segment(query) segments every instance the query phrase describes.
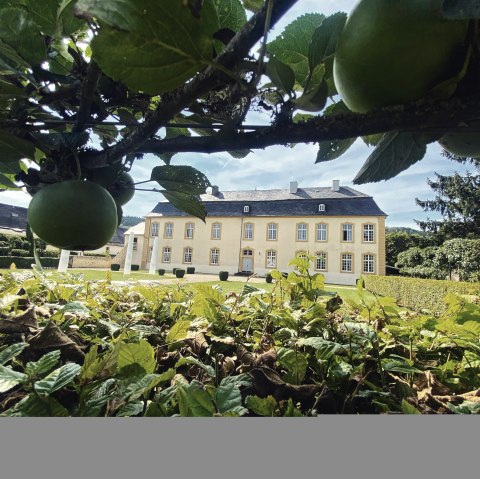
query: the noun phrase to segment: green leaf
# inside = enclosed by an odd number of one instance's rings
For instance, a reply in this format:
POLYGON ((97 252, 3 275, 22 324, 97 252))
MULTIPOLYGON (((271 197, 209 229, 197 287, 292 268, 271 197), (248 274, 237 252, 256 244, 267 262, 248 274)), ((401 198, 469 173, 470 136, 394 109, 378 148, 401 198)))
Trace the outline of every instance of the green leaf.
POLYGON ((3 416, 16 417, 67 417, 70 415, 67 409, 58 402, 57 400, 50 396, 39 396, 36 394, 31 394, 20 401, 12 408, 2 414, 3 416))
POLYGON ((215 412, 214 404, 213 404, 212 399, 207 391, 201 383, 193 379, 190 384, 179 383, 178 386, 177 392, 179 407, 181 416, 186 417, 212 417, 215 412))
POLYGON ((392 359, 382 361, 382 365, 383 369, 387 372, 393 372, 410 374, 413 373, 421 373, 422 371, 415 367, 410 365, 405 361, 398 360, 392 359))
POLYGON ((301 352, 286 348, 279 348, 277 351, 277 362, 290 371, 282 378, 287 382, 293 384, 301 384, 305 376, 307 365, 307 359, 301 352))
POLYGON ((188 364, 192 364, 204 369, 207 374, 212 377, 215 377, 215 371, 213 367, 205 364, 199 360, 195 358, 191 357, 183 357, 179 359, 175 365, 175 368, 178 368, 183 365, 188 364))
POLYGON ((243 27, 247 20, 246 12, 241 3, 240 0, 215 0, 215 4, 217 9, 219 22, 219 28, 227 28, 235 32, 237 32, 243 27))
POLYGON ((19 8, 5 8, 0 11, 0 38, 6 43, 12 46, 22 58, 32 65, 39 65, 46 57, 45 45, 39 29, 28 12, 19 8))
POLYGON ((156 367, 156 362, 154 354, 155 352, 152 346, 145 340, 141 339, 138 343, 121 343, 118 353, 118 368, 121 369, 136 364, 140 366, 145 372, 147 374, 153 373, 156 367))
POLYGON ((249 155, 251 152, 252 154, 252 150, 236 150, 234 151, 227 151, 228 154, 237 159, 242 159, 249 155))
POLYGON ((311 72, 317 66, 335 53, 337 43, 347 18, 346 13, 338 12, 323 20, 320 26, 315 29, 309 47, 308 54, 309 66, 311 72))
POLYGON ((60 359, 61 354, 60 350, 56 350, 48 353, 41 357, 38 361, 34 362, 29 362, 26 364, 25 371, 28 376, 38 376, 49 372, 56 366, 60 359))
POLYGON ((210 182, 206 176, 198 170, 190 166, 180 165, 170 166, 172 165, 166 165, 164 166, 157 166, 152 169, 151 176, 151 181, 156 181, 166 190, 170 193, 179 192, 183 194, 195 195, 205 193, 207 187, 211 186, 210 182))
POLYGON ((404 414, 409 414, 416 415, 421 414, 419 410, 418 410, 412 405, 407 401, 404 399, 402 399, 401 407, 404 414))
POLYGON ((328 140, 319 142, 319 150, 316 157, 315 164, 322 162, 329 161, 336 159, 343 155, 355 142, 356 138, 347 138, 349 139, 337 140, 328 140))
POLYGON ((264 0, 242 0, 242 2, 247 10, 249 10, 253 12, 256 12, 262 8, 265 2, 264 0))
POLYGON ((25 96, 25 91, 21 88, 11 83, 4 80, 4 79, 0 78, 0 97, 10 97, 25 96))
POLYGON ((204 1, 201 17, 196 19, 184 2, 165 0, 112 0, 108 2, 99 2, 95 0, 80 0, 76 5, 77 12, 83 15, 96 17, 101 26, 91 45, 94 58, 104 72, 115 80, 120 81, 132 89, 151 94, 156 94, 172 90, 182 85, 211 61, 213 46, 212 34, 218 29, 218 23, 212 22, 215 10, 212 0, 204 1))
POLYGON ((301 85, 305 85, 311 71, 309 67, 309 46, 315 31, 321 24, 325 17, 321 14, 315 13, 309 13, 299 17, 287 26, 279 37, 268 44, 267 49, 272 54, 280 61, 291 67, 295 74, 296 81, 301 85))
POLYGON ((191 321, 185 320, 179 320, 171 327, 167 335, 166 339, 166 343, 170 344, 171 343, 183 340, 187 337, 188 331, 191 325, 191 321))
POLYGON ((232 382, 227 384, 223 384, 218 387, 215 394, 215 401, 216 407, 218 412, 223 414, 231 412, 240 416, 248 412, 249 411, 242 406, 242 398, 240 390, 232 382))
POLYGON ((272 417, 278 405, 276 400, 270 395, 265 398, 261 398, 257 396, 248 396, 246 399, 246 404, 249 409, 256 414, 262 416, 268 417, 272 417))
POLYGON ((142 376, 130 377, 120 382, 118 388, 118 394, 122 399, 131 401, 139 398, 143 395, 147 395, 152 389, 166 378, 156 374, 147 374, 142 376))
POLYGON ((313 88, 309 88, 308 92, 306 92, 300 97, 294 101, 295 108, 303 110, 312 112, 316 112, 322 110, 326 103, 328 96, 328 87, 327 82, 323 80, 313 88))
POLYGON ((30 142, 19 138, 4 130, 0 130, 0 162, 15 162, 21 159, 26 158, 34 160, 35 150, 35 146, 30 142))
POLYGON ((385 134, 375 149, 365 162, 353 181, 354 184, 362 184, 370 182, 376 182, 389 179, 395 176, 423 158, 426 152, 426 143, 424 136, 408 132, 391 132, 385 134))
POLYGON ((27 343, 21 342, 17 343, 7 346, 0 350, 0 366, 5 364, 12 359, 22 352, 25 348, 30 345, 27 343))
POLYGON ((38 394, 47 395, 56 391, 71 383, 80 372, 81 366, 75 363, 67 363, 51 373, 43 379, 34 383, 34 389, 38 394))
POLYGON ((310 337, 308 338, 302 338, 297 341, 297 346, 307 346, 312 347, 317 350, 317 358, 327 360, 338 352, 343 349, 342 345, 338 343, 330 341, 320 337, 310 337))
POLYGON ((28 375, 13 370, 0 364, 0 393, 3 393, 24 382, 28 379, 28 375))
POLYGON ((138 400, 138 401, 128 403, 120 408, 116 413, 116 417, 129 417, 136 416, 142 413, 144 408, 144 404, 143 401, 138 400))
POLYGON ((443 0, 443 12, 445 17, 451 19, 480 19, 480 0, 443 0))
POLYGON ((295 74, 291 67, 272 56, 266 65, 265 74, 270 78, 274 85, 288 93, 292 91, 295 83, 295 74))
POLYGON ((178 191, 166 191, 162 193, 168 201, 170 203, 176 208, 200 219, 205 222, 205 219, 207 215, 207 211, 205 207, 197 197, 190 194, 183 193, 178 191))

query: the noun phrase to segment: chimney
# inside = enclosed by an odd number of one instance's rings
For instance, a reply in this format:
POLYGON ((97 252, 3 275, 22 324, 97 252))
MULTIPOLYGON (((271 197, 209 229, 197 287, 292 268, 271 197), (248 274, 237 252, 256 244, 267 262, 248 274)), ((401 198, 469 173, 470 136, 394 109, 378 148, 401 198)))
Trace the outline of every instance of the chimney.
POLYGON ((298 184, 299 183, 295 181, 291 181, 289 185, 289 192, 294 194, 297 193, 298 184))
POLYGON ((338 180, 333 180, 332 183, 332 191, 339 191, 340 189, 340 181, 338 180))
POLYGON ((215 196, 219 194, 219 187, 216 185, 212 185, 211 188, 211 194, 215 196))

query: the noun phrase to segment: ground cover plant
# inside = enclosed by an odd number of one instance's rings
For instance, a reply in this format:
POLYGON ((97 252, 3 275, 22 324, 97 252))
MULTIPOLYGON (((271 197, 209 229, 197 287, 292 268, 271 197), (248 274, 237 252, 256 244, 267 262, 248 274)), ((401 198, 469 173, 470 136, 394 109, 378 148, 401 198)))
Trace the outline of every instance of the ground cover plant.
POLYGON ((216 285, 176 285, 153 287, 140 284, 116 284, 108 280, 91 282, 66 274, 62 281, 53 281, 37 271, 19 272, 12 271, 0 277, 0 415, 5 416, 307 416, 338 413, 475 413, 479 411, 480 365, 480 307, 473 298, 450 295, 446 298, 449 310, 438 318, 398 309, 392 299, 365 295, 360 285, 356 295, 343 302, 338 295, 325 292, 322 275, 308 273, 308 259, 294 259, 296 270, 284 278, 280 272, 272 272, 274 283, 271 291, 246 283, 240 292, 229 292, 216 285))

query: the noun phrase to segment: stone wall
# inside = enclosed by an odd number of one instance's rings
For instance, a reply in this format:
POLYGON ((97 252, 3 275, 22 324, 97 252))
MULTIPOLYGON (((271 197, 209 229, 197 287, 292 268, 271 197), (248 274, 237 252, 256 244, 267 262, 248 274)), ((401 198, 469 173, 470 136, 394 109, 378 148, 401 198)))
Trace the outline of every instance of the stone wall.
POLYGON ((75 268, 110 268, 111 262, 111 257, 91 256, 79 256, 73 255, 70 257, 71 263, 70 267, 75 268))

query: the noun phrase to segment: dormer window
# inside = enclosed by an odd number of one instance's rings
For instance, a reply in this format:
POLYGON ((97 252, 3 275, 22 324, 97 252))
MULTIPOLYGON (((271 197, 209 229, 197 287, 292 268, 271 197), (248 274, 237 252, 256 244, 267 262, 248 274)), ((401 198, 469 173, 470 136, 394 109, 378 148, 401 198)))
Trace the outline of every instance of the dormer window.
POLYGON ((250 211, 250 207, 247 205, 246 204, 243 208, 244 213, 249 213, 250 211))
POLYGON ((325 212, 326 210, 325 204, 319 204, 318 207, 318 211, 321 212, 325 212))

